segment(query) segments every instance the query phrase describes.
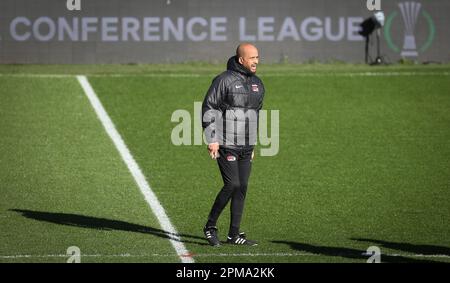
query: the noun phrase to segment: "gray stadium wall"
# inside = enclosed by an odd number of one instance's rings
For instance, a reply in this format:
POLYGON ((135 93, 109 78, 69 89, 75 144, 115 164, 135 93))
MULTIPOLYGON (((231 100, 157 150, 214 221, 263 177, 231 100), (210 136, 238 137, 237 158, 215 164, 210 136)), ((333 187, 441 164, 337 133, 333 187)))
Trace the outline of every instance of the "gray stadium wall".
MULTIPOLYGON (((66 0, 0 0, 0 63, 83 64, 128 63, 166 63, 191 61, 222 62, 232 55, 237 44, 242 41, 254 42, 259 48, 261 57, 265 62, 286 62, 295 63, 313 60, 326 61, 364 62, 364 40, 358 33, 360 23, 375 12, 368 10, 366 0, 243 0, 160 0, 156 1, 142 0, 80 0, 81 10, 68 10, 66 0)), ((446 62, 450 61, 450 16, 450 0, 380 0, 381 8, 385 14, 385 24, 381 31, 381 52, 392 63, 404 57, 422 62, 433 61, 446 62)), ((375 56, 375 38, 373 35, 370 47, 371 57, 375 56)))

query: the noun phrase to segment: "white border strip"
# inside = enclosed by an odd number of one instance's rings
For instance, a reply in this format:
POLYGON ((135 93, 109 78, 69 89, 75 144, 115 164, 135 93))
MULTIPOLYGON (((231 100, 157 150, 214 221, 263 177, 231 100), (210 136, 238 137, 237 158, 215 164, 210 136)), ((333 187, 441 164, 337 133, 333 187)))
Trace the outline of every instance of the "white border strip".
POLYGON ((135 180, 140 190, 159 222, 162 229, 167 232, 170 242, 176 251, 179 257, 183 263, 192 263, 195 262, 181 241, 175 228, 172 224, 164 209, 153 192, 145 178, 141 170, 128 149, 122 138, 116 129, 112 121, 108 115, 87 79, 86 76, 79 75, 77 78, 84 91, 102 124, 119 152, 121 156, 135 180))

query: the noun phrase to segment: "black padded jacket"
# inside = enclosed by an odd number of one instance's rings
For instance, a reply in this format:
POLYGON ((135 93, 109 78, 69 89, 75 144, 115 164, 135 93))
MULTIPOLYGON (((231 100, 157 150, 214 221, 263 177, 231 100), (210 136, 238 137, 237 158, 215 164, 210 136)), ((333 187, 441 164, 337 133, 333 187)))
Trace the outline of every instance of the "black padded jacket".
POLYGON ((262 107, 265 90, 263 83, 257 76, 239 63, 235 55, 228 60, 227 66, 227 70, 214 78, 210 87, 205 96, 202 106, 202 127, 209 130, 204 132, 208 143, 217 142, 221 145, 228 147, 255 146, 256 140, 256 134, 258 125, 259 111, 262 107), (217 123, 217 116, 213 113, 220 113, 223 120, 217 123))

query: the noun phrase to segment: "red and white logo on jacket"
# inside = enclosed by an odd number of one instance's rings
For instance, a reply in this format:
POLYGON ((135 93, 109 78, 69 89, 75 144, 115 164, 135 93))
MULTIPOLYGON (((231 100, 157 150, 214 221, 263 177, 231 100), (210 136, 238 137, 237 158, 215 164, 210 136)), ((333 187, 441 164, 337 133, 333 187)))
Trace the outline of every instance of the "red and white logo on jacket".
POLYGON ((232 155, 227 155, 226 159, 228 160, 226 161, 236 161, 236 157, 232 155))
POLYGON ((258 86, 257 84, 252 84, 252 91, 257 92, 259 91, 258 86))

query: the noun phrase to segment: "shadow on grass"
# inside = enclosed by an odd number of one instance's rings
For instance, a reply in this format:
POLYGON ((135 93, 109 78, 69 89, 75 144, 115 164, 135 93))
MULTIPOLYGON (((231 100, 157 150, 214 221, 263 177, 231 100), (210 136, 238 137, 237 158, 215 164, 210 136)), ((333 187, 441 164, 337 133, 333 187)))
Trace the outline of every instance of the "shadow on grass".
POLYGON ((127 222, 119 220, 114 220, 110 219, 87 216, 76 214, 59 213, 36 211, 17 209, 9 209, 12 211, 19 213, 26 218, 57 224, 71 226, 101 230, 112 231, 112 230, 132 232, 147 234, 149 234, 166 239, 171 239, 179 242, 196 244, 199 245, 208 245, 205 243, 196 241, 180 239, 177 237, 203 240, 203 238, 197 236, 184 234, 176 234, 155 228, 127 222))
POLYGON ((362 242, 367 242, 375 244, 382 247, 408 252, 413 254, 430 255, 441 255, 450 256, 450 247, 437 246, 433 245, 415 244, 388 241, 372 239, 360 238, 351 238, 351 240, 362 242))
MULTIPOLYGON (((364 250, 360 250, 349 248, 339 247, 319 246, 289 241, 272 241, 273 243, 280 244, 285 244, 290 246, 294 250, 320 255, 335 257, 342 257, 352 259, 361 259, 361 263, 365 263, 369 257, 364 250)), ((422 259, 416 259, 408 257, 397 255, 399 256, 381 254, 381 262, 390 263, 437 263, 437 261, 426 260, 422 259)))

